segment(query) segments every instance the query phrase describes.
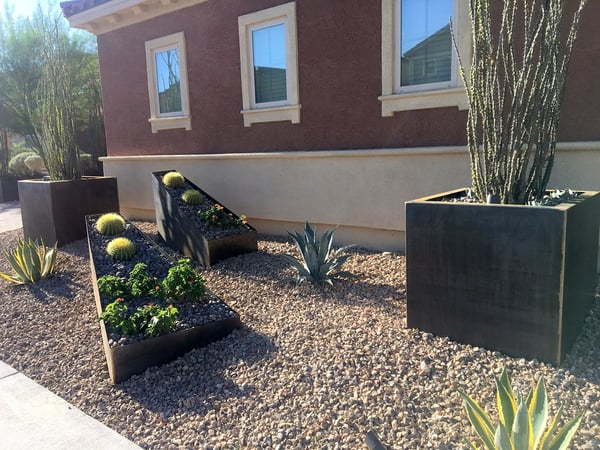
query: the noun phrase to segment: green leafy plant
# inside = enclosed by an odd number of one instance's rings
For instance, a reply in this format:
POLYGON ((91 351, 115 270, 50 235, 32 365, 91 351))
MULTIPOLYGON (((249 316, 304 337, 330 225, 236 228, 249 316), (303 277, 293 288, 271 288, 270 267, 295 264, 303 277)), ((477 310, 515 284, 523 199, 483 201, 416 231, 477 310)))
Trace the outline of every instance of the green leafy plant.
POLYGON ((204 198, 203 194, 199 191, 194 189, 189 189, 184 192, 181 196, 182 200, 187 204, 192 206, 196 206, 201 204, 204 198))
POLYGON ((131 321, 135 323, 138 330, 148 337, 151 337, 161 335, 173 330, 178 319, 179 310, 171 304, 164 308, 155 304, 150 304, 137 308, 136 312, 131 317, 131 321))
POLYGON ((151 276, 148 272, 146 263, 137 263, 130 272, 126 285, 132 297, 139 297, 150 296, 159 298, 162 297, 163 290, 155 276, 151 276))
POLYGON ((165 174, 162 179, 162 182, 167 186, 175 188, 183 188, 185 180, 183 175, 180 172, 172 171, 165 174))
POLYGON ((246 223, 246 216, 242 215, 237 219, 233 214, 226 211, 222 205, 216 203, 207 210, 198 212, 197 214, 206 225, 215 227, 219 227, 223 229, 237 227, 243 227, 246 223))
MULTIPOLYGON (((487 450, 563 450, 567 448, 582 420, 584 412, 580 413, 566 423, 562 428, 558 429, 558 425, 562 414, 562 405, 554 418, 547 426, 548 414, 547 396, 543 376, 538 382, 534 390, 529 392, 525 399, 514 392, 507 372, 505 369, 500 378, 495 378, 496 386, 496 399, 499 418, 499 423, 495 428, 492 421, 485 411, 466 393, 460 391, 468 417, 487 450)), ((477 450, 475 444, 469 441, 469 448, 477 450)))
POLYGON ((24 240, 18 239, 16 247, 4 252, 5 256, 15 273, 12 275, 5 273, 0 273, 3 278, 15 284, 20 285, 27 283, 33 283, 45 278, 50 277, 55 272, 57 249, 57 242, 52 248, 47 248, 43 242, 39 243, 30 239, 24 240))
POLYGON ((98 279, 97 282, 98 290, 102 293, 106 294, 110 299, 114 299, 121 298, 126 299, 130 298, 131 294, 130 289, 126 282, 123 278, 111 275, 107 275, 98 279))
POLYGON ((112 212, 114 213, 107 213, 100 216, 96 221, 95 227, 98 232, 103 235, 108 236, 113 236, 117 234, 121 233, 125 231, 125 220, 120 214, 112 212))
POLYGON ((122 237, 118 237, 110 241, 107 245, 106 252, 115 260, 128 260, 132 258, 135 254, 136 250, 135 246, 132 241, 126 238, 122 237))
POLYGON ((166 277, 162 282, 162 286, 164 290, 165 297, 177 300, 183 300, 194 301, 199 299, 205 294, 206 290, 204 280, 192 267, 189 259, 185 258, 179 260, 177 265, 170 268, 166 277))
POLYGON ((342 247, 337 250, 333 250, 333 236, 335 229, 330 229, 325 232, 321 238, 315 232, 307 221, 305 225, 304 235, 296 232, 287 232, 295 241, 302 257, 302 261, 288 254, 281 255, 294 269, 298 270, 298 276, 295 281, 299 283, 306 280, 316 283, 326 283, 331 285, 334 278, 344 277, 349 278, 355 277, 355 275, 347 271, 340 270, 343 265, 348 259, 350 255, 340 255, 355 245, 351 245, 342 247))
POLYGON ((98 318, 99 321, 103 321, 107 327, 124 335, 133 335, 137 334, 139 329, 135 321, 132 320, 128 312, 128 307, 125 303, 123 298, 117 298, 116 300, 106 306, 98 318))
POLYGON ((38 156, 35 152, 26 151, 17 154, 12 157, 8 163, 8 171, 14 175, 18 177, 24 177, 33 176, 36 174, 24 163, 28 158, 38 156))

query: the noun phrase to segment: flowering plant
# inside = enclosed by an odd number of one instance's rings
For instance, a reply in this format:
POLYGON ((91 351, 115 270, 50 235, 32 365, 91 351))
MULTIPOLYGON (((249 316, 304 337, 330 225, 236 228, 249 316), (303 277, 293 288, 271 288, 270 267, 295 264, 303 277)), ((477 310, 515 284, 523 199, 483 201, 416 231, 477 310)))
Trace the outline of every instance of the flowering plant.
POLYGON ((226 211, 222 205, 216 203, 206 211, 200 211, 197 213, 200 218, 205 224, 210 226, 219 227, 223 229, 233 227, 241 227, 247 223, 245 214, 237 218, 231 213, 226 211))

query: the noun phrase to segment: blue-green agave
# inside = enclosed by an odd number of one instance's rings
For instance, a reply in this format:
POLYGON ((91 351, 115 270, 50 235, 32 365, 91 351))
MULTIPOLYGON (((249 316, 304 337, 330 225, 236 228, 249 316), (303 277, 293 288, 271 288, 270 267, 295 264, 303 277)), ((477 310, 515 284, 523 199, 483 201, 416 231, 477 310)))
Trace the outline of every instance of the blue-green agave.
MULTIPOLYGON (((574 436, 583 418, 584 412, 580 413, 566 423, 562 428, 558 429, 558 425, 562 415, 562 405, 548 426, 548 408, 546 391, 543 376, 538 382, 534 390, 529 392, 525 400, 519 395, 514 392, 507 372, 504 370, 500 378, 496 378, 496 399, 499 418, 499 423, 495 428, 491 419, 481 407, 466 393, 460 391, 469 420, 475 429, 487 450, 565 450, 574 436)), ((479 448, 472 442, 468 441, 468 448, 476 450, 479 448)))
POLYGON ((38 242, 30 239, 25 240, 19 239, 15 248, 5 252, 6 259, 9 262, 15 273, 12 275, 5 273, 0 273, 1 277, 15 284, 20 285, 27 283, 33 283, 50 276, 54 273, 56 264, 57 244, 48 249, 42 241, 39 245, 38 242))
POLYGON ((288 254, 281 255, 294 269, 298 270, 298 276, 295 281, 299 283, 306 280, 316 283, 323 283, 332 284, 332 279, 342 277, 355 277, 355 275, 347 271, 339 270, 351 255, 340 255, 350 248, 354 247, 354 245, 345 246, 335 250, 332 249, 334 229, 328 229, 320 238, 317 234, 316 231, 312 229, 308 222, 305 223, 304 235, 297 232, 287 232, 295 241, 302 257, 302 261, 288 254))

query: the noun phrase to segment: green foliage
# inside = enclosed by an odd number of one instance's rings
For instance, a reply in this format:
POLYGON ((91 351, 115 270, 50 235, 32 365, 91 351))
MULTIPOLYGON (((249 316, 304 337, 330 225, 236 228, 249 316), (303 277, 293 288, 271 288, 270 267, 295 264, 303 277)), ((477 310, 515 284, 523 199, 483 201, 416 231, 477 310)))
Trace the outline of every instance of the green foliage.
POLYGON ((128 239, 123 237, 119 237, 110 241, 107 245, 106 252, 115 260, 127 260, 131 259, 135 255, 136 251, 135 245, 128 239))
POLYGON ((150 296, 159 298, 162 297, 163 291, 156 277, 152 276, 148 273, 148 268, 146 264, 142 263, 137 263, 129 274, 129 277, 126 284, 132 297, 141 298, 141 297, 150 296))
POLYGON ((97 280, 98 290, 102 293, 106 294, 109 298, 114 300, 120 298, 126 299, 130 298, 131 294, 129 286, 123 278, 111 275, 107 275, 102 277, 97 280))
POLYGON ((13 17, 9 11, 0 14, 0 103, 6 108, 9 128, 23 136, 27 136, 33 148, 41 157, 52 179, 70 179, 79 177, 78 149, 74 142, 74 137, 79 131, 101 129, 103 124, 98 61, 94 36, 69 29, 68 23, 55 3, 53 8, 46 10, 39 6, 31 18, 13 17))
POLYGON ((131 321, 134 323, 138 330, 148 337, 152 337, 167 333, 174 329, 178 318, 179 310, 171 304, 164 308, 155 304, 150 304, 137 308, 136 312, 131 317, 131 321))
POLYGON ((24 163, 29 158, 33 156, 39 156, 34 152, 29 152, 28 151, 17 154, 11 158, 8 164, 8 168, 9 172, 16 176, 21 177, 25 177, 34 176, 34 172, 24 163))
POLYGON ((165 174, 162 179, 163 183, 167 186, 175 188, 183 188, 185 180, 184 176, 180 172, 172 171, 165 174))
POLYGON ((177 265, 170 268, 167 275, 161 284, 164 291, 165 297, 177 300, 183 300, 194 301, 199 299, 205 294, 206 290, 204 280, 192 267, 189 259, 180 259, 177 265))
MULTIPOLYGON (((562 428, 558 429, 558 424, 561 419, 562 406, 548 426, 548 408, 546 391, 543 376, 538 382, 534 390, 529 392, 525 400, 514 392, 507 372, 504 370, 500 378, 496 378, 496 398, 499 417, 499 423, 495 428, 489 416, 468 394, 460 391, 469 420, 487 450, 565 450, 574 436, 582 420, 584 413, 580 413, 566 423, 562 428)), ((474 443, 468 442, 470 448, 477 449, 474 443)))
POLYGON ((40 174, 43 172, 44 168, 43 161, 42 159, 39 155, 35 154, 26 158, 24 162, 25 166, 32 172, 36 174, 40 174))
POLYGON ((564 90, 571 56, 582 12, 587 0, 573 0, 575 11, 570 23, 562 23, 567 14, 565 0, 528 1, 507 0, 500 2, 502 9, 501 16, 491 12, 491 0, 470 0, 470 11, 472 30, 472 59, 468 76, 462 61, 460 65, 462 77, 466 88, 469 105, 467 132, 473 187, 477 197, 481 200, 490 195, 496 196, 501 203, 523 204, 543 197, 552 170, 564 90))
POLYGON ((95 226, 96 230, 101 234, 107 236, 113 236, 117 234, 121 233, 125 231, 125 220, 120 214, 116 213, 107 213, 100 216, 97 220, 95 226))
POLYGON ((208 226, 219 227, 223 229, 241 227, 246 224, 246 216, 242 215, 237 219, 233 214, 226 211, 223 206, 217 203, 212 206, 207 210, 198 212, 197 214, 202 221, 208 226))
POLYGON ((104 310, 100 315, 98 319, 104 322, 107 327, 124 335, 134 335, 138 333, 138 328, 136 322, 132 321, 128 312, 128 307, 125 303, 123 298, 117 298, 115 301, 107 305, 104 310))
POLYGON ((354 245, 343 247, 337 250, 332 249, 334 229, 326 230, 322 237, 318 236, 315 230, 306 221, 304 234, 287 232, 295 241, 302 257, 302 261, 290 255, 286 254, 282 255, 285 260, 295 269, 298 271, 297 283, 308 280, 314 283, 326 283, 331 285, 334 278, 345 277, 350 278, 355 277, 352 273, 340 270, 349 257, 349 255, 340 255, 354 245))
POLYGON ((204 197, 200 191, 193 189, 189 189, 184 192, 181 197, 183 201, 187 204, 192 206, 196 206, 201 204, 204 198, 204 197))
POLYGON ((56 264, 57 245, 56 242, 52 248, 47 248, 43 242, 39 244, 31 239, 23 240, 19 239, 15 248, 5 252, 5 256, 15 273, 11 275, 4 273, 0 273, 1 277, 15 284, 20 285, 27 283, 33 283, 45 278, 49 277, 54 273, 56 264))

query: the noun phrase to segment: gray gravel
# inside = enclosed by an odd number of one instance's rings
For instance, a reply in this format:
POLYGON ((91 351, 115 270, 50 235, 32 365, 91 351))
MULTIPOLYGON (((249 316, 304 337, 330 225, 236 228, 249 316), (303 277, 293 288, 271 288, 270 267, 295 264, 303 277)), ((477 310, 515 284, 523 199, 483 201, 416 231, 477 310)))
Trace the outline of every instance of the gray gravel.
MULTIPOLYGON (((404 255, 355 250, 346 267, 361 277, 355 281, 338 281, 333 288, 281 282, 293 274, 278 255, 295 251, 291 243, 277 238, 259 240, 259 252, 227 260, 204 271, 208 286, 239 313, 246 327, 207 348, 196 350, 167 365, 156 367, 115 387, 109 384, 90 282, 87 245, 84 240, 61 248, 58 260, 60 270, 56 276, 29 287, 16 288, 0 283, 0 359, 17 369, 142 447, 157 449, 214 448, 365 449, 365 432, 374 429, 384 442, 396 449, 461 449, 464 436, 473 436, 456 389, 468 391, 496 417, 492 376, 507 366, 518 389, 526 390, 542 373, 546 378, 553 414, 561 401, 569 418, 582 408, 589 410, 572 448, 600 449, 600 303, 597 299, 582 335, 562 368, 507 356, 406 328, 404 255)), ((0 234, 0 247, 5 248, 21 235, 21 230, 0 234)), ((136 224, 148 232, 155 232, 153 224, 136 224)), ((0 270, 8 270, 2 257, 0 270)))

